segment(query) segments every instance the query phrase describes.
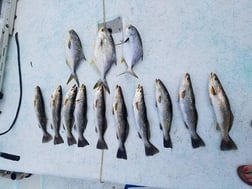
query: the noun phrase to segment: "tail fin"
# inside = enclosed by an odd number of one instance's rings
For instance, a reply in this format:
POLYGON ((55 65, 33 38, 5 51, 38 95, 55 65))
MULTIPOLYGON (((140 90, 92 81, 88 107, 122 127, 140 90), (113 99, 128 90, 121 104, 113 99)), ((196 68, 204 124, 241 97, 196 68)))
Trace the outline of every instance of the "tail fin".
POLYGON ((76 140, 72 134, 69 136, 67 136, 67 142, 69 146, 72 145, 76 144, 76 140))
POLYGON ((138 78, 138 77, 135 72, 131 69, 132 70, 128 70, 118 75, 122 75, 127 73, 137 78, 138 78))
POLYGON ((172 148, 172 144, 170 136, 169 135, 167 139, 166 140, 164 136, 163 140, 163 144, 165 148, 172 148))
POLYGON ((193 148, 197 148, 203 146, 205 146, 205 143, 204 142, 198 134, 196 134, 196 137, 191 137, 191 141, 192 145, 193 148))
POLYGON ((42 143, 47 143, 52 140, 52 138, 51 133, 50 135, 47 131, 45 134, 44 132, 42 139, 42 143))
POLYGON ((237 150, 237 147, 235 143, 229 135, 228 136, 227 138, 222 138, 220 148, 222 151, 235 150, 237 150))
POLYGON ((108 149, 108 147, 104 139, 105 138, 99 138, 97 144, 96 148, 99 149, 103 149, 101 150, 105 149, 108 149))
POLYGON ((71 73, 71 74, 67 82, 67 85, 73 78, 76 82, 78 87, 79 85, 79 81, 78 77, 76 73, 71 73))
POLYGON ((152 156, 159 152, 159 151, 152 143, 148 142, 149 143, 145 143, 145 152, 146 156, 152 156))
POLYGON ((110 90, 106 80, 102 81, 100 78, 96 83, 93 88, 94 89, 101 85, 103 85, 103 86, 108 93, 110 94, 110 90))
POLYGON ((124 144, 120 146, 119 147, 117 152, 117 156, 116 157, 120 159, 124 159, 127 160, 127 155, 126 150, 124 144))
POLYGON ((64 143, 64 142, 63 138, 59 135, 58 136, 54 136, 54 143, 55 145, 59 144, 64 143))
POLYGON ((86 139, 85 137, 80 137, 82 138, 78 138, 78 142, 77 146, 80 147, 84 147, 88 145, 89 145, 89 143, 86 139))

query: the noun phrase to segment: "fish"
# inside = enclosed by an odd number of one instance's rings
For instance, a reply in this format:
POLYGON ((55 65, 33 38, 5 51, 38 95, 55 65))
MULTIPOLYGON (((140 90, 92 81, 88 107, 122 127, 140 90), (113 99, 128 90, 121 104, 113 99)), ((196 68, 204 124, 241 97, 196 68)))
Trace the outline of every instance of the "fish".
POLYGON ((107 143, 106 142, 104 138, 104 135, 107 128, 106 110, 105 97, 104 87, 101 83, 96 89, 95 94, 94 107, 96 119, 95 118, 96 124, 95 130, 97 134, 98 132, 98 139, 96 147, 98 149, 108 149, 107 143))
POLYGON ((233 124, 233 120, 234 118, 228 98, 220 81, 218 77, 215 73, 210 73, 209 84, 209 89, 210 101, 214 111, 217 122, 217 130, 220 130, 221 134, 221 140, 220 149, 223 151, 232 150, 236 150, 237 146, 230 136, 229 133, 233 124))
POLYGON ((106 77, 113 64, 117 65, 116 64, 117 62, 116 55, 116 51, 113 37, 112 36, 112 30, 108 28, 104 27, 101 27, 98 32, 98 35, 96 40, 94 54, 94 58, 92 61, 96 66, 100 73, 100 78, 93 87, 94 89, 98 87, 102 84, 108 93, 110 93, 110 90, 107 82, 106 77))
POLYGON ((172 121, 173 114, 173 110, 171 98, 167 89, 163 83, 160 79, 156 79, 155 84, 155 89, 156 105, 158 113, 158 115, 160 123, 160 129, 162 130, 163 134, 163 146, 166 148, 172 148, 172 142, 170 136, 170 132, 172 121))
POLYGON ((41 90, 39 86, 36 86, 35 88, 35 92, 34 107, 36 115, 38 121, 39 129, 40 127, 43 133, 42 142, 43 143, 47 143, 52 140, 52 137, 50 133, 48 133, 47 128, 47 118, 45 110, 45 106, 43 96, 41 90))
POLYGON ((66 62, 71 71, 71 74, 67 82, 67 85, 73 78, 76 82, 78 87, 79 85, 79 80, 76 71, 79 65, 82 60, 86 60, 83 50, 81 42, 79 37, 77 33, 72 29, 68 31, 68 35, 65 44, 65 48, 66 62))
POLYGON ((76 98, 74 115, 75 119, 75 123, 77 128, 78 134, 78 141, 77 146, 80 147, 84 147, 90 144, 84 136, 84 132, 86 128, 88 120, 87 117, 87 100, 86 87, 83 83, 80 87, 76 98))
POLYGON ((54 143, 55 145, 59 144, 64 143, 62 136, 60 134, 61 117, 62 101, 62 88, 60 84, 53 92, 52 96, 51 97, 51 105, 52 119, 52 123, 51 125, 54 130, 55 134, 54 139, 54 143))
POLYGON ((127 159, 127 154, 125 146, 125 142, 128 136, 129 130, 129 126, 127 118, 128 115, 126 106, 124 100, 123 93, 121 87, 118 85, 116 85, 115 91, 115 95, 113 105, 113 109, 112 114, 114 115, 116 126, 116 136, 119 142, 119 146, 118 148, 116 157, 120 159, 127 159))
POLYGON ((196 130, 197 129, 198 115, 195 103, 195 98, 191 81, 189 73, 186 73, 184 77, 180 86, 179 93, 179 104, 184 123, 189 132, 191 136, 191 141, 193 149, 194 148, 202 147, 206 145, 205 144, 204 142, 198 134, 196 130))
POLYGON ((159 151, 150 141, 150 129, 149 122, 147 116, 146 107, 145 103, 143 87, 139 84, 138 84, 133 101, 133 105, 135 121, 136 121, 137 130, 139 138, 142 139, 143 142, 145 147, 145 155, 148 156, 152 156, 158 153, 159 151))
POLYGON ((143 49, 142 40, 140 35, 136 27, 132 25, 128 25, 125 30, 125 39, 123 43, 123 56, 121 62, 125 62, 127 66, 127 71, 124 72, 119 75, 121 75, 127 73, 128 73, 137 78, 139 78, 133 70, 133 67, 141 60, 143 60, 143 49))
POLYGON ((69 146, 72 145, 76 144, 76 140, 72 133, 72 129, 74 125, 74 117, 75 101, 77 93, 77 86, 75 85, 73 85, 71 89, 68 91, 64 100, 63 113, 64 121, 64 125, 63 125, 67 132, 67 142, 69 146))

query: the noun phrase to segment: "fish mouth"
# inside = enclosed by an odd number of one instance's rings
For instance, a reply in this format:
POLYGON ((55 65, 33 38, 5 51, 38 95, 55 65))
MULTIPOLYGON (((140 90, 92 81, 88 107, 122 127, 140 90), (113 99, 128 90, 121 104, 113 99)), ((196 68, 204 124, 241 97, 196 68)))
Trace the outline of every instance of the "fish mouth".
POLYGON ((155 80, 157 84, 160 82, 160 79, 157 79, 155 80))
POLYGON ((57 91, 61 92, 62 90, 62 88, 60 84, 57 88, 57 91))

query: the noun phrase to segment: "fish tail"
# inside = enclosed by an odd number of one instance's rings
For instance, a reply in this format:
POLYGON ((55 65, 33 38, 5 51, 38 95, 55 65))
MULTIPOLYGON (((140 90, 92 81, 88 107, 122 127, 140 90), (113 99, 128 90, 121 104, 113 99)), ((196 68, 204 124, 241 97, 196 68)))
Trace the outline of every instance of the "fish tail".
POLYGON ((93 88, 94 89, 100 86, 101 84, 105 89, 110 95, 110 90, 108 84, 106 80, 102 81, 100 78, 96 83, 93 88))
POLYGON ((69 146, 72 145, 76 144, 76 140, 72 134, 68 136, 67 137, 67 142, 69 146))
POLYGON ((118 75, 122 75, 127 73, 137 78, 138 80, 138 77, 135 72, 131 69, 129 70, 128 70, 118 75))
POLYGON ((230 136, 228 134, 228 137, 224 138, 224 137, 222 138, 220 148, 222 151, 233 150, 237 150, 237 146, 230 136))
POLYGON ((76 73, 71 73, 71 74, 67 82, 67 85, 73 78, 76 82, 78 87, 79 85, 79 81, 78 77, 76 73))
POLYGON ((52 140, 52 138, 51 134, 50 134, 47 132, 45 132, 42 138, 42 143, 47 143, 52 140))
POLYGON ((99 138, 96 146, 97 149, 103 149, 101 150, 105 149, 108 149, 108 147, 104 139, 105 138, 99 138))
POLYGON ((166 148, 172 148, 172 142, 170 137, 169 134, 167 140, 164 136, 163 141, 163 146, 166 148))
POLYGON ((127 159, 127 155, 125 147, 125 145, 123 144, 119 146, 116 157, 120 159, 125 159, 126 160, 127 159))
POLYGON ((146 156, 152 156, 159 152, 159 150, 151 143, 149 142, 145 144, 145 152, 146 156))
POLYGON ((191 137, 191 141, 192 145, 193 148, 197 148, 203 146, 205 146, 205 144, 202 138, 196 133, 196 136, 195 137, 191 137))
POLYGON ((54 136, 54 143, 55 145, 64 143, 64 141, 62 137, 60 136, 62 135, 57 135, 59 136, 54 136))
POLYGON ((85 137, 80 137, 82 138, 78 138, 78 142, 77 146, 80 147, 84 147, 88 145, 89 145, 89 143, 86 139, 85 137))

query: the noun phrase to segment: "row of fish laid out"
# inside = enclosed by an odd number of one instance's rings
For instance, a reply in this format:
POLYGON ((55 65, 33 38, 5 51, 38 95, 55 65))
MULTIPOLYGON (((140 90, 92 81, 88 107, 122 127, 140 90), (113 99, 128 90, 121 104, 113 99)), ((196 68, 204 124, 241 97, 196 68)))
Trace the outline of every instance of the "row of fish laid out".
MULTIPOLYGON (((114 41, 111 28, 101 27, 98 32, 97 38, 96 39, 93 58, 91 62, 96 66, 100 73, 100 78, 94 86, 95 88, 102 84, 108 93, 111 93, 107 82, 106 77, 113 64, 117 65, 117 61, 116 50, 114 41)), ((127 66, 127 70, 121 74, 128 73, 132 75, 137 78, 139 78, 133 70, 134 65, 143 59, 143 50, 142 41, 139 33, 136 27, 132 25, 127 25, 125 29, 125 38, 120 45, 124 45, 123 52, 122 62, 125 62, 127 66)), ((82 60, 86 60, 80 39, 76 32, 73 29, 69 30, 65 45, 66 62, 71 71, 71 74, 67 82, 67 85, 73 78, 79 87, 79 82, 78 77, 76 73, 77 68, 82 60)))
MULTIPOLYGON (((72 132, 72 128, 76 125, 78 133, 78 147, 83 147, 89 144, 83 134, 86 128, 87 122, 87 106, 86 87, 82 84, 78 89, 75 84, 67 93, 63 105, 63 116, 64 121, 63 125, 66 129, 68 145, 72 145, 77 143, 75 138, 72 132)), ((218 127, 220 129, 222 138, 220 146, 221 150, 233 150, 238 148, 229 135, 230 130, 233 122, 233 116, 227 96, 216 74, 211 73, 209 83, 209 93, 213 109, 215 113, 218 127)), ((193 89, 189 73, 186 73, 180 86, 179 93, 179 105, 185 125, 191 136, 192 147, 197 148, 206 145, 196 131, 198 118, 193 89)), ((160 79, 156 79, 155 84, 155 91, 156 106, 160 123, 160 127, 163 133, 163 144, 165 148, 172 148, 172 142, 170 136, 170 132, 173 116, 173 111, 171 99, 168 90, 160 79)), ((137 87, 133 101, 133 105, 135 120, 139 137, 143 140, 146 155, 150 156, 160 152, 150 141, 150 131, 144 95, 143 87, 139 84, 137 87)), ((115 118, 116 129, 116 136, 119 142, 119 146, 117 156, 119 158, 127 159, 126 149, 124 144, 128 136, 129 126, 127 118, 128 115, 121 87, 117 84, 113 105, 113 114, 115 118)), ((104 87, 101 83, 95 90, 94 106, 95 116, 95 130, 98 134, 98 141, 96 147, 98 149, 109 149, 104 139, 105 132, 107 128, 106 112, 105 91, 104 87)), ((52 123, 55 133, 54 140, 54 144, 59 144, 64 142, 60 134, 62 99, 62 89, 59 85, 53 92, 51 101, 52 123)), ((42 93, 37 85, 34 105, 39 124, 43 132, 43 137, 42 142, 48 142, 53 138, 47 131, 47 120, 42 93)))

